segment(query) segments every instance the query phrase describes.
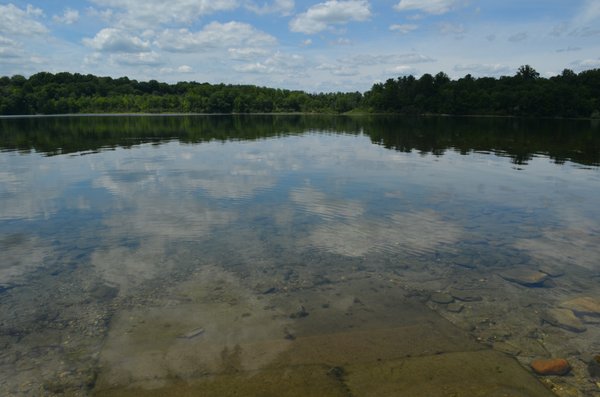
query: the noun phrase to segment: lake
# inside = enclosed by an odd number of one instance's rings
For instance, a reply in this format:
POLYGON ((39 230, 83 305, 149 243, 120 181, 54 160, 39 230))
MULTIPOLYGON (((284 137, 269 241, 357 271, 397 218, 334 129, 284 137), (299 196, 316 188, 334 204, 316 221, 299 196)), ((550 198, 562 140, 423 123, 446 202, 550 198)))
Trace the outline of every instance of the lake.
POLYGON ((531 119, 364 116, 170 116, 0 117, 0 394, 4 396, 57 395, 131 396, 240 395, 271 396, 551 396, 599 395, 600 365, 600 287, 600 121, 531 119), (537 376, 530 368, 533 359, 566 358, 572 368, 567 376, 537 376))

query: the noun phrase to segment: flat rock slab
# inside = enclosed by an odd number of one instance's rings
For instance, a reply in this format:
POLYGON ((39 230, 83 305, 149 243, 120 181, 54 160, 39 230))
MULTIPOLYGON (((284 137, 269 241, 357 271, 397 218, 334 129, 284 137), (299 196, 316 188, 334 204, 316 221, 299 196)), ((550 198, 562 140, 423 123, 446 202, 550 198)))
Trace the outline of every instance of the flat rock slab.
POLYGON ((548 275, 551 277, 560 277, 564 275, 564 270, 555 267, 549 266, 545 265, 547 266, 541 266, 539 267, 539 271, 548 275))
POLYGON ((453 296, 449 294, 441 292, 436 292, 431 295, 431 301, 432 301, 439 304, 448 304, 453 302, 454 300, 453 296))
POLYGON ((463 290, 454 289, 450 291, 450 293, 455 299, 466 302, 473 302, 482 301, 482 297, 473 291, 463 290))
POLYGON ((346 368, 345 383, 350 391, 349 395, 362 397, 401 396, 422 397, 431 396, 480 397, 496 397, 505 396, 518 397, 555 396, 513 359, 501 353, 490 350, 474 352, 459 352, 426 357, 417 357, 408 359, 362 365, 350 366, 346 368))
POLYGON ((592 297, 581 297, 573 299, 562 302, 559 306, 563 308, 569 309, 578 314, 592 316, 600 316, 600 299, 592 297))
POLYGON ((574 314, 572 310, 564 308, 556 308, 554 309, 550 309, 542 314, 542 320, 554 326, 573 332, 582 332, 586 331, 586 328, 582 321, 574 314))
POLYGON ((498 275, 508 281, 516 283, 523 286, 530 287, 542 287, 545 281, 549 278, 548 274, 539 271, 526 268, 516 268, 497 273, 498 275))

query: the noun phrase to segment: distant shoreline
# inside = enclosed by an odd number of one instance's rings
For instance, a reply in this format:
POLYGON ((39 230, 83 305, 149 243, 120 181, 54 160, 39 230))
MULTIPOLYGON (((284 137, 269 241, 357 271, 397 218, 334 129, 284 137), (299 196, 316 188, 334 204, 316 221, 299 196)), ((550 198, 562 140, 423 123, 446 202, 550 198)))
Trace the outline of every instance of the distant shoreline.
POLYGON ((578 120, 582 121, 587 120, 591 121, 600 120, 600 118, 590 117, 565 117, 559 116, 555 117, 545 116, 524 116, 510 115, 470 114, 462 115, 425 113, 421 114, 385 113, 354 112, 346 113, 288 112, 254 113, 176 113, 172 112, 160 113, 154 113, 141 112, 139 113, 76 113, 54 114, 5 115, 0 115, 0 119, 39 118, 86 117, 177 117, 200 116, 296 116, 317 116, 340 117, 359 117, 382 116, 412 118, 432 118, 436 117, 453 118, 491 118, 514 119, 566 120, 578 120))

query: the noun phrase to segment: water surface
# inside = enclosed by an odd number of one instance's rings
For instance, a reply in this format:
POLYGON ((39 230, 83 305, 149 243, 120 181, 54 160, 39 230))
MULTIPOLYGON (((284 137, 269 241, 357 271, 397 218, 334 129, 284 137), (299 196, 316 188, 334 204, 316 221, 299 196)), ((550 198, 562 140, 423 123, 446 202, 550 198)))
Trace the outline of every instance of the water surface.
POLYGON ((429 118, 286 116, 121 117, 0 118, 0 344, 0 389, 3 395, 122 395, 144 393, 183 395, 190 390, 218 395, 297 391, 299 395, 380 395, 433 395, 437 393, 540 395, 551 393, 526 370, 532 358, 567 357, 573 366, 572 377, 547 380, 560 392, 594 393, 598 388, 586 370, 590 355, 599 354, 600 277, 600 125, 591 121, 429 118), (430 379, 419 375, 436 364, 442 368, 457 366, 463 371, 430 379), (505 372, 484 369, 491 353, 505 372), (389 378, 390 368, 408 368, 404 378, 389 378), (583 310, 572 301, 584 298, 593 306, 583 310))

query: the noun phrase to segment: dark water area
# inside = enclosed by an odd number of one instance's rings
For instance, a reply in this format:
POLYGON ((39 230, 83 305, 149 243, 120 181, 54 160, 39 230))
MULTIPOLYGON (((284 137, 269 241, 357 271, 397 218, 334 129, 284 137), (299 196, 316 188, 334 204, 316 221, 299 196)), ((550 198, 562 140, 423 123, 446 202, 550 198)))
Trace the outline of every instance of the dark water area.
POLYGON ((380 395, 516 395, 600 395, 593 364, 600 353, 600 126, 597 121, 428 117, 262 116, 112 116, 0 118, 0 395, 175 395, 380 395), (572 367, 568 375, 539 377, 529 368, 532 360, 565 357, 572 367))

